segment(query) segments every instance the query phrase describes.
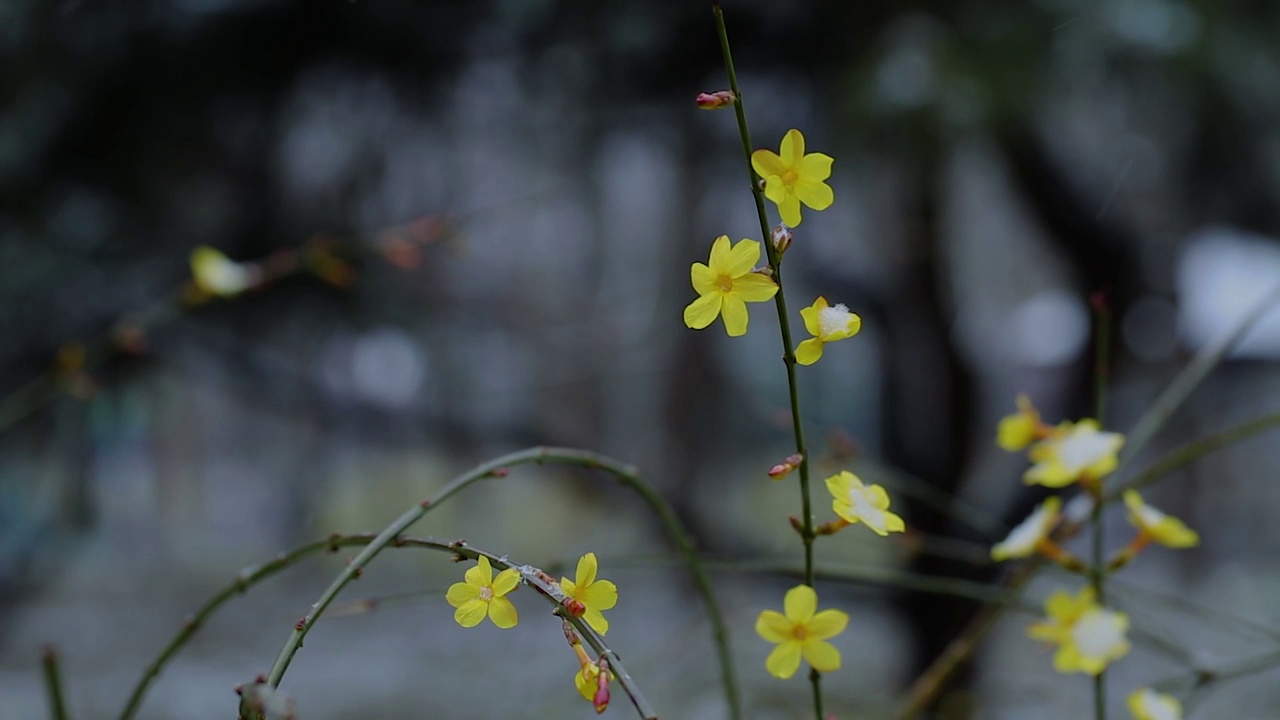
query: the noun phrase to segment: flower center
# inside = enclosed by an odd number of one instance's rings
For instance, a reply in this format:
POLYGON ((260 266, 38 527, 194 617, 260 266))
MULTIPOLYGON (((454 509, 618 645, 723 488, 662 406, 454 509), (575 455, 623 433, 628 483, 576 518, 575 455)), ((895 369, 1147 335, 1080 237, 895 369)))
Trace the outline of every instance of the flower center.
POLYGON ((487 585, 480 588, 478 595, 479 599, 483 601, 488 602, 492 600, 494 596, 493 589, 492 587, 487 585))
POLYGON ((715 281, 715 285, 721 292, 726 293, 733 291, 733 279, 727 275, 719 275, 715 281))
POLYGON ((781 178, 784 184, 788 186, 794 185, 798 179, 798 173, 793 169, 787 169, 781 174, 781 178))
POLYGON ((818 314, 821 335, 825 338, 839 332, 847 332, 851 315, 847 307, 843 304, 838 304, 834 306, 821 309, 818 314))
POLYGON ((873 505, 866 493, 856 488, 850 491, 849 497, 854 513, 863 523, 877 530, 886 530, 886 521, 883 513, 873 505))
POLYGON ((1081 428, 1076 430, 1059 445, 1059 455, 1062 462, 1073 472, 1082 470, 1102 460, 1112 451, 1112 434, 1099 432, 1090 428, 1081 428))
POLYGON ((800 641, 806 641, 808 634, 806 626, 802 624, 796 624, 792 630, 792 635, 795 640, 800 641))
POLYGON ((1082 615, 1072 629, 1071 635, 1081 655, 1087 658, 1106 658, 1117 652, 1124 639, 1124 629, 1115 613, 1104 610, 1091 610, 1082 615))

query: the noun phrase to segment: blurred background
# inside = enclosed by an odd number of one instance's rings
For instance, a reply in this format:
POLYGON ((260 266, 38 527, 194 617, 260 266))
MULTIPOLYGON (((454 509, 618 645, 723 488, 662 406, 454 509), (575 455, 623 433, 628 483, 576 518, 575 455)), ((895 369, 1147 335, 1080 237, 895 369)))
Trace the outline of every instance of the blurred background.
MULTIPOLYGON (((563 0, 142 0, 132 3, 8 0, 0 5, 0 699, 5 720, 46 716, 38 665, 45 644, 58 646, 77 718, 114 717, 143 669, 196 607, 244 567, 332 531, 375 531, 458 472, 497 454, 535 444, 581 445, 638 465, 715 559, 799 558, 785 515, 799 513, 795 487, 763 475, 792 450, 774 310, 757 304, 745 338, 683 327, 689 271, 717 235, 759 237, 732 113, 698 112, 693 96, 726 87, 709 3, 563 0), (228 300, 191 294, 188 256, 199 245, 215 246, 263 282, 228 300)), ((901 588, 906 574, 997 581, 983 554, 1043 496, 1018 482, 1026 461, 994 447, 994 424, 1025 391, 1051 422, 1093 414, 1093 294, 1114 311, 1109 426, 1126 431, 1193 353, 1233 326, 1280 282, 1280 5, 1262 2, 1040 0, 1019 4, 728 0, 726 10, 756 147, 775 147, 787 128, 801 128, 811 149, 835 156, 832 209, 806 213, 785 263, 793 312, 820 294, 863 315, 863 332, 799 374, 817 479, 846 467, 888 486, 914 533, 884 541, 856 527, 820 544, 820 558, 870 582, 830 581, 820 593, 853 616, 827 707, 845 717, 889 717, 904 690, 976 611, 973 603, 901 588)), ((303 718, 593 717, 570 683, 576 663, 544 607, 521 592, 518 630, 459 629, 442 594, 462 573, 440 554, 386 552, 309 637, 284 684, 303 718)), ((1214 454, 1153 487, 1147 498, 1203 533, 1192 552, 1150 551, 1126 570, 1113 598, 1147 636, 1111 675, 1113 712, 1136 685, 1274 652, 1280 635, 1279 444, 1263 435, 1214 454)), ((725 717, 709 635, 659 526, 624 489, 593 473, 543 466, 471 490, 414 529, 559 568, 590 549, 622 590, 609 638, 665 717, 725 717)), ((141 718, 229 717, 236 685, 263 671, 345 556, 314 559, 232 601, 157 680, 141 718)), ((944 718, 1080 718, 1090 705, 1087 679, 1053 674, 1050 654, 1023 637, 1029 616, 1010 612, 936 710, 944 718)), ((1155 438, 1143 460, 1280 406, 1280 313, 1267 315, 1155 438)), ((715 572, 752 718, 807 718, 808 684, 769 679, 752 621, 796 580, 728 566, 715 572)), ((1191 717, 1280 718, 1280 674, 1268 666, 1197 694, 1191 717)), ((1079 581, 1047 574, 1027 598, 1079 581)), ((1115 546, 1129 538, 1119 510, 1107 519, 1115 546)))

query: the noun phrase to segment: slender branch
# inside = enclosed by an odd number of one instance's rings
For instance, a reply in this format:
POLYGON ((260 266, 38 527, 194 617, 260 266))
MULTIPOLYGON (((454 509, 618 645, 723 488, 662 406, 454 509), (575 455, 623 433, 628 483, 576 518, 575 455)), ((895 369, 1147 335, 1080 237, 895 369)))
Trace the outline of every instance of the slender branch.
POLYGON ((69 715, 67 711, 61 679, 61 672, 57 653, 55 648, 50 646, 45 648, 42 660, 43 672, 50 705, 50 717, 54 720, 68 720, 69 715))
MULTIPOLYGON (((718 0, 713 0, 712 6, 724 62, 731 90, 736 98, 734 108, 745 160, 749 183, 756 208, 768 262, 778 289, 774 297, 778 318, 790 400, 790 407, 796 452, 802 458, 798 468, 802 517, 801 535, 805 561, 804 584, 815 587, 813 544, 816 538, 810 488, 809 458, 805 443, 795 367, 796 363, 780 265, 781 256, 771 241, 771 234, 759 181, 751 162, 752 144, 746 118, 742 92, 736 75, 722 9, 718 0)), ((813 690, 813 700, 817 720, 824 719, 820 672, 812 668, 809 675, 813 690)))
MULTIPOLYGON (((1105 427, 1110 356, 1110 334, 1111 316, 1105 296, 1100 292, 1095 295, 1096 328, 1095 381, 1095 413, 1098 424, 1105 427)), ((1103 513, 1104 481, 1099 477, 1087 486, 1087 491, 1092 495, 1093 504, 1089 519, 1091 531, 1091 561, 1089 569, 1089 580, 1097 602, 1101 604, 1105 603, 1105 593, 1106 569, 1104 557, 1104 532, 1103 513)), ((1107 720, 1105 667, 1093 676, 1092 683, 1095 720, 1107 720)))
MULTIPOLYGON (((555 463, 576 465, 606 471, 616 476, 623 485, 636 491, 659 516, 677 546, 705 604, 720 664, 726 696, 734 699, 730 707, 736 707, 738 694, 733 671, 727 631, 718 601, 696 553, 692 539, 671 508, 638 474, 634 468, 607 457, 584 451, 562 448, 533 448, 504 456, 481 466, 448 484, 429 503, 434 506, 456 493, 472 482, 490 476, 502 474, 506 468, 526 463, 555 463)), ((265 563, 243 569, 231 583, 208 600, 196 611, 149 665, 133 689, 119 720, 132 720, 148 688, 162 669, 218 609, 230 599, 314 553, 334 549, 334 538, 344 536, 336 535, 299 546, 265 563)), ((366 545, 381 536, 369 535, 366 545)))

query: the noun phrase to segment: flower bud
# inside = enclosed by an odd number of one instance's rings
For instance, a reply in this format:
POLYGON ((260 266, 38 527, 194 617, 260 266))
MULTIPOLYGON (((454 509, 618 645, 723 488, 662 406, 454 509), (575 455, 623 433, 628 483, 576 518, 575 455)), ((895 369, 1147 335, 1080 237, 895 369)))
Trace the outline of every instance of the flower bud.
POLYGON ((606 658, 600 657, 598 661, 599 673, 596 678, 597 684, 597 688, 592 700, 595 711, 598 714, 602 713, 607 709, 610 699, 610 694, 608 685, 610 677, 609 665, 606 658))
POLYGON ((695 101, 698 107, 705 110, 716 110, 725 108, 733 105, 736 101, 736 96, 731 90, 723 90, 711 93, 699 93, 695 101))
POLYGON ((771 234, 771 240, 777 255, 781 256, 790 246, 792 242, 793 236, 792 230, 784 224, 779 223, 773 230, 771 234))
POLYGON ((791 454, 781 463, 773 466, 768 472, 769 477, 775 480, 780 480, 796 469, 803 461, 803 456, 799 454, 791 454))

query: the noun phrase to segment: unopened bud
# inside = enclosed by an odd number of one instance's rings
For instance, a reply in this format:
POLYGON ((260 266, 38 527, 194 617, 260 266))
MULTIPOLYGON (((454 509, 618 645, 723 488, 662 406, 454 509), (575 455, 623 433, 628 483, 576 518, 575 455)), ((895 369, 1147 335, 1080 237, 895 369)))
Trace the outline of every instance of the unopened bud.
POLYGON ((773 466, 768 472, 769 477, 775 480, 781 480, 797 468, 803 461, 803 456, 799 454, 793 454, 785 458, 783 462, 773 466))
POLYGON ((568 597, 562 602, 565 608, 573 617, 582 617, 586 611, 586 607, 583 602, 575 598, 568 597))
POLYGON ((592 700, 595 711, 598 714, 602 713, 607 709, 610 699, 610 694, 608 685, 610 676, 609 666, 606 658, 602 657, 598 661, 599 673, 597 676, 597 688, 592 700))
POLYGON ((698 107, 705 110, 716 110, 725 108, 733 105, 736 101, 736 95, 730 90, 723 90, 711 93, 699 93, 695 101, 698 107))
POLYGON ((790 524, 793 529, 803 537, 805 534, 805 529, 803 524, 799 518, 793 515, 787 517, 790 524))
POLYGON ((793 238, 792 230, 784 224, 779 223, 773 230, 771 234, 772 243, 777 255, 781 256, 791 245, 793 238))

